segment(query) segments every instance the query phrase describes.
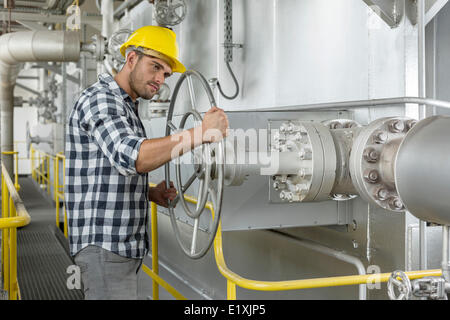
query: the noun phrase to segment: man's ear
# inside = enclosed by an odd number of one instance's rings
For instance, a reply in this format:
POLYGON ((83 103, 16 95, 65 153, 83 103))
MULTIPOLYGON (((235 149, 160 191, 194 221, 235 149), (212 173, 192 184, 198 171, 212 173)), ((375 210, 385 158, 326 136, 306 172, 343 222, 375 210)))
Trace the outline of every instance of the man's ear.
POLYGON ((126 64, 132 69, 133 69, 137 62, 139 58, 139 56, 135 51, 131 51, 127 56, 126 64))

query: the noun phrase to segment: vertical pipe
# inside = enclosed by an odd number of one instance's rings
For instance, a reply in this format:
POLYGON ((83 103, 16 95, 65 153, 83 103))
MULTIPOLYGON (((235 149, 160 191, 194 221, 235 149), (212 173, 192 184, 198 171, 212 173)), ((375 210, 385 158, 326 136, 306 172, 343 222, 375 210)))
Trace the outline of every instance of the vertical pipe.
POLYGON ((58 196, 59 188, 59 158, 57 157, 55 157, 54 162, 54 197, 56 209, 56 225, 59 230, 59 216, 60 212, 59 195, 58 196))
POLYGON ((112 35, 112 31, 114 19, 114 5, 113 0, 102 0, 101 3, 102 25, 102 30, 101 35, 107 39, 112 35))
MULTIPOLYGON (((101 0, 102 27, 101 36, 102 36, 107 39, 111 38, 113 28, 114 16, 114 5, 113 0, 101 0)), ((102 73, 106 71, 103 61, 99 61, 97 64, 97 71, 98 73, 102 73)))
MULTIPOLYGON (((17 280, 17 229, 18 228, 14 227, 9 229, 10 245, 10 271, 9 300, 17 300, 17 285, 18 287, 17 280)), ((16 216, 16 212, 14 204, 11 197, 10 208, 11 212, 11 216, 16 216)))
POLYGON ((50 155, 47 154, 46 157, 46 164, 47 182, 47 193, 50 197, 51 193, 51 186, 50 169, 50 155))
POLYGON ((230 300, 236 300, 236 284, 233 282, 229 280, 227 280, 227 299, 230 300))
MULTIPOLYGON (((13 151, 13 110, 14 112, 13 103, 13 96, 14 86, 6 80, 2 79, 1 82, 2 82, 0 103, 1 107, 1 152, 9 151, 13 151)), ((1 159, 5 166, 10 176, 14 175, 13 174, 13 158, 8 155, 1 154, 1 159)))
MULTIPOLYGON (((65 146, 66 140, 65 131, 66 133, 67 113, 67 78, 66 63, 62 61, 61 66, 62 84, 61 88, 62 96, 62 106, 61 113, 62 117, 61 122, 63 126, 63 146, 65 146)), ((57 152, 59 151, 57 150, 53 150, 57 152)))
MULTIPOLYGON (((425 0, 417 0, 418 20, 418 55, 419 59, 418 63, 419 69, 419 98, 426 98, 426 64, 425 57, 426 59, 425 48, 425 0)), ((427 269, 427 241, 426 230, 427 226, 425 221, 419 221, 419 231, 420 269, 427 269)), ((427 108, 424 104, 419 107, 419 118, 424 119, 427 115, 427 108)))
MULTIPOLYGON (((2 245, 1 249, 2 254, 2 258, 1 262, 2 266, 2 279, 7 279, 5 267, 6 267, 6 259, 7 243, 6 229, 2 229, 2 239, 1 237, 2 245)), ((8 193, 7 188, 4 176, 2 171, 2 192, 1 190, 2 196, 2 218, 6 218, 7 216, 7 200, 8 196, 7 191, 8 193)))
MULTIPOLYGON (((151 226, 152 248, 152 271, 157 275, 159 275, 159 263, 158 258, 159 260, 158 251, 158 238, 157 215, 157 206, 155 202, 151 202, 151 226)), ((159 300, 159 285, 157 281, 153 279, 153 300, 159 300)))
POLYGON ((450 226, 449 225, 445 225, 441 228, 443 228, 442 233, 443 242, 442 253, 442 272, 444 277, 447 282, 450 281, 450 271, 449 250, 449 230, 450 226))

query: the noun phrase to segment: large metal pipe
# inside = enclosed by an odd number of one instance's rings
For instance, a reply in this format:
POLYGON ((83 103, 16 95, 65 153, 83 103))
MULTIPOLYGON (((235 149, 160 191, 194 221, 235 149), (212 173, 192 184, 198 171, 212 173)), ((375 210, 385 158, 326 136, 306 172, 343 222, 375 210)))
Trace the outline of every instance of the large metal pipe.
MULTIPOLYGON (((1 83, 0 87, 1 127, 1 151, 9 151, 13 150, 13 111, 14 103, 13 92, 17 76, 20 69, 20 63, 27 62, 50 61, 78 61, 80 54, 80 40, 78 32, 60 31, 24 31, 22 32, 9 33, 0 37, 0 79, 1 83)), ((10 174, 13 174, 13 159, 8 156, 2 156, 2 161, 10 174)))
POLYGON ((450 141, 448 137, 450 136, 450 116, 433 116, 420 121, 408 133, 399 148, 395 163, 396 188, 408 211, 421 220, 444 225, 450 225, 450 204, 449 199, 450 189, 448 181, 450 181, 450 163, 449 159, 450 141))

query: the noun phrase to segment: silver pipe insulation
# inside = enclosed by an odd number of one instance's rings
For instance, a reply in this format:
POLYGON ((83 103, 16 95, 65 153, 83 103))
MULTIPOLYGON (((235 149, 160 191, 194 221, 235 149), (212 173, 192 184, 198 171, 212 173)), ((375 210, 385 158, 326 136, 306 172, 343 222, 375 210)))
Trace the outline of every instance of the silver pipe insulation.
POLYGON ((136 5, 142 1, 143 0, 125 0, 124 2, 117 7, 114 11, 114 18, 120 18, 123 13, 136 5))
MULTIPOLYGON (((266 231, 292 241, 303 246, 304 247, 315 251, 335 258, 339 260, 355 266, 357 270, 359 275, 365 275, 366 271, 363 263, 358 258, 345 253, 316 243, 310 240, 300 239, 292 235, 284 233, 279 231, 273 230, 266 230, 266 231)), ((366 300, 367 297, 366 286, 364 283, 359 286, 359 300, 366 300)))
POLYGON ((102 0, 101 3, 102 25, 102 33, 101 31, 102 36, 108 39, 109 39, 112 34, 113 29, 114 15, 113 17, 114 11, 114 5, 113 0, 102 0))
MULTIPOLYGON (((77 61, 80 56, 80 40, 78 32, 62 31, 25 31, 21 32, 9 33, 0 36, 0 96, 1 118, 0 124, 1 128, 1 142, 0 151, 9 151, 13 150, 13 115, 14 101, 13 92, 17 77, 20 70, 20 63, 27 62, 50 61, 77 61)), ((2 156, 1 159, 10 174, 13 174, 13 160, 11 156, 2 156)))
MULTIPOLYGON (((419 80, 418 78, 419 86, 419 97, 424 98, 426 97, 426 69, 425 52, 426 48, 425 39, 425 0, 417 0, 418 30, 418 66, 419 80)), ((420 263, 420 268, 423 270, 427 269, 427 237, 426 235, 427 225, 425 221, 419 220, 419 241, 420 263)), ((423 119, 427 117, 427 107, 424 105, 419 105, 419 120, 423 119)))

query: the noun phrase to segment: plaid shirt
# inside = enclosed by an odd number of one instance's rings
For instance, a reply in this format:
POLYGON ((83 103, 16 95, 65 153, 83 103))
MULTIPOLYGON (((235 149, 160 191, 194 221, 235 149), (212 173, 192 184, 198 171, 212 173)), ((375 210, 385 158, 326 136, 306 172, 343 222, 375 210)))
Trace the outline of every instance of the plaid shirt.
POLYGON ((71 112, 66 129, 65 162, 65 201, 68 220, 69 242, 72 256, 88 245, 95 245, 128 258, 142 258, 148 245, 148 237, 146 231, 148 204, 148 188, 147 174, 138 174, 135 165, 141 143, 146 139, 145 130, 137 114, 138 102, 134 102, 109 74, 101 74, 98 82, 83 91, 71 112))

